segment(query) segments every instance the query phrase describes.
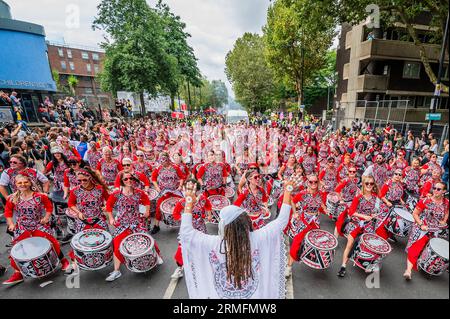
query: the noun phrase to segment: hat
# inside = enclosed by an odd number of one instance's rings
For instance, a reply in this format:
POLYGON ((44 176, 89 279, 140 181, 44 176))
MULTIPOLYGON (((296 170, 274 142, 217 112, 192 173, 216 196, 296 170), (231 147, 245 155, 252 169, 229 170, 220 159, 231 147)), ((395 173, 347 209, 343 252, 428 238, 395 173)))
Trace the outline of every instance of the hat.
POLYGON ((52 147, 51 150, 51 154, 60 153, 62 154, 63 152, 61 148, 57 146, 56 147, 52 147))
POLYGON ((246 211, 240 207, 234 205, 230 205, 221 209, 219 216, 220 216, 219 228, 218 233, 220 234, 218 235, 223 237, 224 233, 224 230, 225 226, 231 223, 236 219, 242 214, 246 211))

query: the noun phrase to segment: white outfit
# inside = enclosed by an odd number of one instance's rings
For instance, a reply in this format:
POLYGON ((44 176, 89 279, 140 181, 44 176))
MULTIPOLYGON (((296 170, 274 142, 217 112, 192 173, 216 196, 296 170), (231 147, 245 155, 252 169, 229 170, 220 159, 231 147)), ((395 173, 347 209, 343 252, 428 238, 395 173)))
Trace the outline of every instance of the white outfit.
POLYGON ((192 214, 183 214, 180 232, 180 236, 186 281, 190 299, 222 298, 245 299, 285 299, 285 287, 286 249, 283 237, 283 230, 289 221, 290 205, 283 204, 279 217, 262 228, 250 233, 252 259, 253 277, 243 284, 241 289, 237 289, 226 280, 225 254, 220 253, 224 251, 223 237, 204 234, 194 229, 192 225, 192 214))

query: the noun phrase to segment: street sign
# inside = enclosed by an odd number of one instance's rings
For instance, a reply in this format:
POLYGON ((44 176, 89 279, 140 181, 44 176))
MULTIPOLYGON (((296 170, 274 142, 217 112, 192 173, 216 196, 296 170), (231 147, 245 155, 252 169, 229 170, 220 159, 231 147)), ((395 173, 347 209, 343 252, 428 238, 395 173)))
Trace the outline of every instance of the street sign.
POLYGON ((440 113, 427 113, 425 119, 425 120, 429 121, 430 120, 436 121, 440 121, 441 119, 442 114, 440 113))

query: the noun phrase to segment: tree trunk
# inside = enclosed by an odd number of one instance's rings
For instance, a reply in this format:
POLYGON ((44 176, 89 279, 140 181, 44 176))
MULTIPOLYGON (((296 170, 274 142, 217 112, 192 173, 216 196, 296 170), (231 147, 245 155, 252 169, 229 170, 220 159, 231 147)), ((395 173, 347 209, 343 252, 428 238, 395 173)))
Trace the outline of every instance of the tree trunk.
POLYGON ((171 102, 170 107, 171 111, 174 111, 175 98, 174 94, 170 94, 172 95, 170 96, 171 102))
POLYGON ((144 93, 142 92, 140 92, 140 100, 141 114, 143 118, 146 114, 144 99, 144 93))

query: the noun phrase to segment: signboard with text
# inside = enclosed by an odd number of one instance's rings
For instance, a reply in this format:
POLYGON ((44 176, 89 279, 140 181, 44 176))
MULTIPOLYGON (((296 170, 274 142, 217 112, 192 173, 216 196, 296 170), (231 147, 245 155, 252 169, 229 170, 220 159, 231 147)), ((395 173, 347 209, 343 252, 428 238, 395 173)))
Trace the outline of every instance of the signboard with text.
POLYGON ((440 121, 442 117, 442 114, 440 113, 427 113, 425 119, 425 120, 430 121, 430 120, 435 121, 440 121))

